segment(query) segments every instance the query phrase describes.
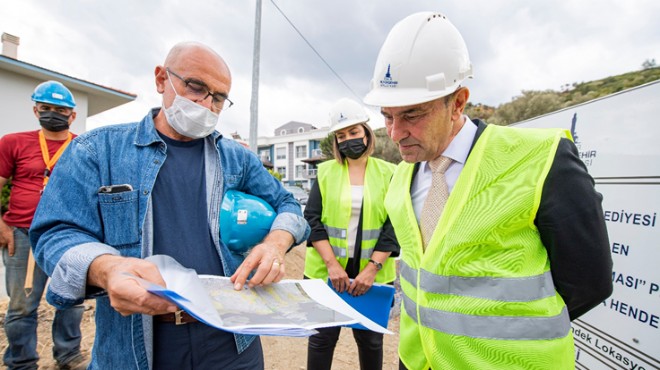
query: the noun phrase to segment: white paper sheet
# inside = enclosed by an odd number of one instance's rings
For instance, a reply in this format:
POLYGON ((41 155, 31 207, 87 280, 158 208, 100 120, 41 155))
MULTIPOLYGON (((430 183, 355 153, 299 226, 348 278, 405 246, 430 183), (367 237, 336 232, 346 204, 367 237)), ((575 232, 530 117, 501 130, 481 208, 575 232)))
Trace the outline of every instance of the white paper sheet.
POLYGON ((235 291, 229 278, 206 275, 198 276, 194 270, 185 268, 169 256, 155 255, 146 259, 157 265, 167 285, 165 288, 135 277, 147 290, 171 301, 200 321, 217 328, 228 331, 245 334, 285 336, 308 336, 316 333, 315 328, 345 325, 358 322, 371 330, 382 333, 391 334, 391 332, 360 314, 333 292, 324 281, 316 279, 302 280, 284 280, 278 283, 235 291))

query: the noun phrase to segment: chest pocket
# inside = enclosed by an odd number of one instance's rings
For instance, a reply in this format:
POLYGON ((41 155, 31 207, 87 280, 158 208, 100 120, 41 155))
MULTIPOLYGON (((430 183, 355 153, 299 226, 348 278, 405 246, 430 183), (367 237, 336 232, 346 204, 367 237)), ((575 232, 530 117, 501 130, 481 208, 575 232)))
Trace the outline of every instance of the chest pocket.
POLYGON ((138 190, 129 191, 109 194, 99 193, 99 202, 104 231, 104 243, 115 247, 123 245, 133 244, 139 242, 139 228, 138 219, 139 199, 138 190))

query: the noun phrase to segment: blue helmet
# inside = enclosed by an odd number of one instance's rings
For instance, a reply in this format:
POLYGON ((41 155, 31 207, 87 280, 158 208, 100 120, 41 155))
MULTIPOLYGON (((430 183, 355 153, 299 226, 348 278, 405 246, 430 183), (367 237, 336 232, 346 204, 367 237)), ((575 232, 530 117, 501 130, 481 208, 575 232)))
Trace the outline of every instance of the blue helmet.
POLYGON ((220 234, 222 242, 234 253, 243 254, 262 241, 269 232, 273 222, 277 214, 271 206, 261 198, 234 190, 228 190, 224 196, 221 204, 220 217, 220 234))
POLYGON ((62 83, 55 81, 47 81, 38 85, 35 89, 31 97, 32 101, 70 108, 75 108, 76 104, 73 96, 69 89, 66 88, 62 83))

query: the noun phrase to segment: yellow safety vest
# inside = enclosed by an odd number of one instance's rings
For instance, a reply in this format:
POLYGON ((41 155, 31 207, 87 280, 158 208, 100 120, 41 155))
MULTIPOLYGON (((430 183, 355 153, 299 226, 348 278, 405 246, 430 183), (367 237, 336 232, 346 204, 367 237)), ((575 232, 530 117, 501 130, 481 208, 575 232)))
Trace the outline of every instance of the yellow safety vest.
MULTIPOLYGON (((318 166, 318 181, 322 198, 322 211, 321 220, 327 231, 330 243, 338 261, 345 269, 348 259, 348 245, 347 234, 352 208, 350 180, 347 165, 341 165, 334 161, 326 161, 318 166)), ((383 225, 388 216, 384 206, 384 200, 395 165, 369 156, 365 173, 362 208, 362 236, 360 260, 360 272, 368 264, 378 240, 383 225)), ((305 266, 305 276, 320 279, 326 280, 328 276, 327 268, 320 255, 315 248, 307 248, 305 266)), ((383 263, 383 267, 376 275, 375 281, 381 283, 388 283, 394 281, 396 274, 396 267, 393 259, 389 258, 383 263)))
POLYGON ((401 286, 403 294, 400 324, 399 355, 406 367, 411 370, 422 369, 574 369, 574 346, 567 309, 563 300, 554 288, 547 254, 534 223, 545 179, 553 162, 560 138, 571 136, 567 131, 555 129, 521 129, 490 125, 486 128, 473 149, 449 197, 436 229, 424 253, 409 191, 415 165, 402 162, 395 171, 385 203, 401 247, 401 286))

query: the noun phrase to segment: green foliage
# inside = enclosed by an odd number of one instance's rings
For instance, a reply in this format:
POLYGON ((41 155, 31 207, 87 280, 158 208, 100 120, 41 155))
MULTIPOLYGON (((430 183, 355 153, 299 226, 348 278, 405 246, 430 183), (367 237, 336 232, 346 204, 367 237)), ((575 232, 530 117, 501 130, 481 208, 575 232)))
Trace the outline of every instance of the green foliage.
POLYGON ((374 150, 373 156, 377 158, 382 159, 391 163, 398 164, 402 159, 397 145, 391 140, 387 134, 386 128, 380 128, 373 131, 376 138, 376 144, 374 150))
POLYGON ((638 71, 626 73, 621 75, 608 77, 603 79, 589 82, 577 83, 573 84, 573 88, 561 94, 565 107, 571 106, 589 100, 631 88, 653 81, 660 79, 660 67, 653 67, 638 71))
POLYGON ((333 150, 333 145, 334 135, 330 132, 324 139, 320 141, 319 146, 321 150, 323 155, 326 159, 326 160, 335 158, 334 157, 333 150))
POLYGON ((8 207, 10 193, 11 185, 11 180, 9 180, 2 189, 1 195, 0 198, 0 214, 3 214, 7 211, 8 207))
POLYGON ((464 113, 472 119, 478 118, 490 123, 490 118, 495 112, 495 108, 490 106, 485 105, 480 103, 476 104, 476 105, 470 102, 468 102, 465 108, 464 113))
POLYGON ((279 181, 283 180, 282 179, 282 175, 281 174, 277 172, 272 169, 267 169, 270 174, 279 181))
POLYGON ((488 122, 492 124, 501 125, 505 125, 541 115, 562 108, 562 103, 560 98, 556 92, 549 90, 544 91, 523 91, 522 96, 517 97, 510 102, 499 106, 488 122))
MULTIPOLYGON (((569 84, 562 86, 562 91, 547 90, 543 91, 523 91, 521 96, 514 97, 511 102, 505 103, 496 108, 493 113, 486 122, 499 125, 507 125, 525 120, 591 100, 660 79, 660 67, 655 67, 655 60, 647 60, 644 64, 645 69, 616 76, 612 76, 599 80, 587 82, 569 84)), ((489 110, 479 113, 474 106, 468 105, 465 112, 472 118, 484 118, 489 110)))

